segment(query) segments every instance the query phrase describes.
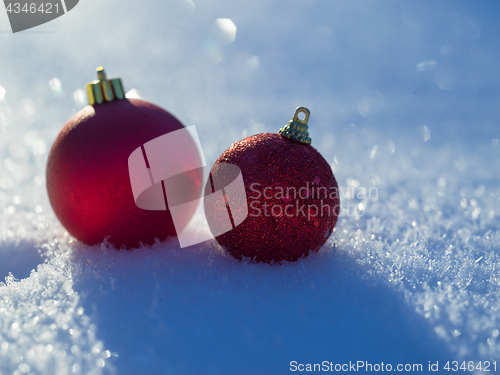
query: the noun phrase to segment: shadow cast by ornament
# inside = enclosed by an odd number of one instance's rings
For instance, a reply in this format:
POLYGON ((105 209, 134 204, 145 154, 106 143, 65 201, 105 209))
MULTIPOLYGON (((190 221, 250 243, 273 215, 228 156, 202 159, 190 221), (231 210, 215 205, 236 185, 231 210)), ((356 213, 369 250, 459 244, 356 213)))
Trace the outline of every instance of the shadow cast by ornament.
POLYGON ((2 281, 11 273, 15 279, 23 279, 29 277, 31 272, 36 269, 38 265, 44 263, 44 259, 39 246, 29 241, 22 240, 20 241, 4 241, 0 243, 0 281, 2 281))
POLYGON ((289 373, 291 361, 309 363, 363 361, 373 364, 393 364, 422 363, 424 373, 429 363, 448 360, 453 357, 423 317, 406 304, 402 295, 387 284, 370 277, 361 277, 355 262, 326 249, 295 262, 279 264, 241 262, 223 253, 212 241, 185 249, 166 243, 131 251, 107 249, 88 253, 75 260, 79 275, 75 280, 74 290, 80 295, 82 305, 97 327, 98 336, 111 351, 117 353, 114 363, 121 374, 149 373, 158 374, 167 372, 179 374, 233 374, 237 368, 239 374, 272 373, 289 373))

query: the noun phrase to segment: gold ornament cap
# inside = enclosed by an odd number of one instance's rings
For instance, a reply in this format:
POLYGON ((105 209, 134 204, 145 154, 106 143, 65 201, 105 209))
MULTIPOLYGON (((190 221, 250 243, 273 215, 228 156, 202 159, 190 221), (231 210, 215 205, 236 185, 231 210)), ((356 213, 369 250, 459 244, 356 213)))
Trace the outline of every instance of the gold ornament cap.
POLYGON ((279 130, 279 134, 284 137, 292 140, 306 144, 311 144, 311 139, 308 132, 308 121, 310 116, 310 112, 307 108, 303 107, 298 107, 295 111, 293 119, 289 121, 287 125, 279 130), (299 113, 305 113, 305 117, 302 121, 298 117, 299 113))
POLYGON ((123 86, 120 78, 116 78, 108 80, 106 77, 103 67, 99 67, 95 70, 97 71, 98 79, 87 84, 86 87, 88 96, 89 104, 92 105, 100 104, 104 102, 111 102, 109 101, 124 99, 125 97, 123 86))

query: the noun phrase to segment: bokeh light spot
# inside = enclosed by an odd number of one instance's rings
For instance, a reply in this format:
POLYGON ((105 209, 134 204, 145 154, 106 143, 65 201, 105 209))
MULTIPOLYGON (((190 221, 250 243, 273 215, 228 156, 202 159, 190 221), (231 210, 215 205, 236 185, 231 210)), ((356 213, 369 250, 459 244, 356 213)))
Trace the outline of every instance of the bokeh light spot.
POLYGON ((234 41, 235 40, 237 28, 231 19, 225 18, 220 18, 215 21, 216 24, 225 37, 225 42, 228 44, 234 41))
POLYGON ((417 64, 416 69, 419 72, 427 71, 436 69, 438 64, 437 61, 433 60, 424 60, 417 64))
POLYGON ((54 78, 49 81, 49 83, 51 88, 54 94, 58 96, 62 95, 63 92, 62 85, 59 79, 58 78, 54 78))

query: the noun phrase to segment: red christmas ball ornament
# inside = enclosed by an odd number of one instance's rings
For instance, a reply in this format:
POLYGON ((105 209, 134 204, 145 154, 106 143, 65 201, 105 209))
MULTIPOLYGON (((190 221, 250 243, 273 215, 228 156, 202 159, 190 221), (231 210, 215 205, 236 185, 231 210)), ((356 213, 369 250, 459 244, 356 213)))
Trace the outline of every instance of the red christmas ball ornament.
MULTIPOLYGON (((336 224, 340 208, 338 186, 329 164, 315 148, 310 146, 311 140, 308 135, 308 122, 310 113, 307 108, 299 107, 290 123, 280 130, 279 134, 265 133, 252 136, 235 143, 220 156, 211 172, 213 176, 223 176, 225 173, 218 173, 225 163, 237 165, 241 171, 246 192, 247 216, 242 222, 231 230, 216 237, 216 241, 237 258, 247 257, 261 262, 280 261, 294 261, 312 251, 317 251, 327 240, 336 224), (302 121, 298 117, 300 113, 304 113, 305 117, 302 121)), ((233 215, 241 217, 241 212, 229 212, 233 215)))
MULTIPOLYGON (((132 190, 128 159, 132 152, 141 146, 144 153, 144 144, 156 138, 184 127, 175 117, 160 107, 142 100, 126 99, 120 79, 106 80, 103 68, 97 68, 99 80, 91 82, 87 86, 90 104, 74 115, 65 125, 54 142, 49 155, 46 172, 48 196, 57 217, 70 234, 87 244, 97 244, 107 238, 109 242, 119 247, 137 247, 140 243, 153 244, 156 238, 163 240, 170 236, 176 236, 176 230, 166 203, 163 209, 147 210, 139 208, 136 204, 132 190)), ((187 179, 185 195, 195 199, 201 193, 202 173, 198 170, 193 170, 183 177, 187 179)), ((200 155, 196 151, 175 162, 185 164, 185 171, 200 163, 200 155)), ((195 211, 191 209, 183 213, 182 221, 187 223, 195 211)), ((151 178, 150 182, 164 199, 163 183, 154 185, 151 178)), ((145 168, 149 167, 147 157, 145 168)), ((164 164, 173 160, 163 160, 164 164)))

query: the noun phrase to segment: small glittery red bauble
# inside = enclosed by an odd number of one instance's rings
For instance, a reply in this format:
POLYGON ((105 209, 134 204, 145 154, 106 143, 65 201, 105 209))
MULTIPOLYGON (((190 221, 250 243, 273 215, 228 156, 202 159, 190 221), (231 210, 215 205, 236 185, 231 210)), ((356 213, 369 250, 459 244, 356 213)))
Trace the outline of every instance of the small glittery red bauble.
MULTIPOLYGON (((220 156, 216 163, 229 163, 237 165, 241 170, 247 195, 248 215, 242 223, 230 231, 216 237, 218 242, 237 258, 248 257, 257 261, 268 262, 272 260, 278 262, 283 260, 294 261, 312 251, 317 251, 329 237, 337 221, 340 205, 337 182, 328 163, 316 149, 309 145, 287 139, 277 134, 266 133, 252 136, 235 143, 220 156)), ((212 175, 216 174, 220 164, 215 164, 212 175)))
MULTIPOLYGON (((55 141, 49 155, 47 167, 47 186, 49 198, 57 217, 70 234, 88 244, 100 243, 105 239, 119 247, 135 247, 141 243, 152 244, 156 238, 163 240, 169 236, 176 236, 176 231, 169 211, 151 211, 138 208, 135 203, 128 170, 128 159, 131 153, 146 142, 170 132, 184 128, 182 124, 172 115, 161 108, 145 101, 132 99, 123 99, 92 106, 87 106, 73 116, 66 124, 55 141)), ((194 180, 185 188, 193 187, 193 200, 201 190, 202 176, 194 173, 189 176, 194 180)), ((196 154, 183 161, 187 164, 200 165, 200 155, 196 154)), ((184 214, 186 223, 194 212, 187 210, 184 214)))

